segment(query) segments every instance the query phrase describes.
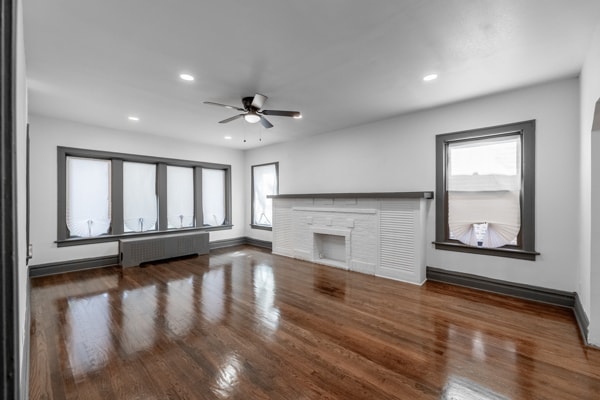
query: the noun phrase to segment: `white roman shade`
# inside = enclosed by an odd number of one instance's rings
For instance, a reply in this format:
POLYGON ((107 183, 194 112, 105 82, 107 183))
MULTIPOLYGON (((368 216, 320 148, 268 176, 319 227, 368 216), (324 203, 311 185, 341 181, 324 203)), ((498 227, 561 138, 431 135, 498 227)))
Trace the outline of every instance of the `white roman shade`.
POLYGON ((189 167, 167 166, 167 217, 169 229, 192 227, 194 226, 194 169, 189 167))
POLYGON ((202 193, 203 215, 203 224, 210 226, 219 226, 224 224, 226 212, 225 200, 226 196, 225 189, 225 170, 213 169, 202 169, 202 193))
POLYGON ((107 160, 72 157, 66 157, 66 176, 67 180, 66 201, 66 222, 70 237, 94 237, 109 233, 111 218, 111 193, 110 186, 111 162, 107 160))
POLYGON ((156 164, 151 164, 131 162, 123 162, 123 204, 124 232, 140 232, 156 230, 157 218, 156 168, 156 164))
POLYGON ((253 187, 254 191, 253 196, 253 219, 252 223, 256 225, 271 226, 272 224, 272 199, 266 197, 269 195, 274 195, 278 193, 278 184, 276 164, 267 164, 253 167, 253 187))
POLYGON ((453 238, 470 245, 477 246, 480 241, 482 247, 500 247, 513 242, 519 233, 520 227, 520 211, 519 192, 512 191, 490 192, 448 192, 448 203, 449 207, 448 214, 449 227, 453 238), (476 233, 476 224, 487 224, 487 231, 480 238, 476 233))
POLYGON ((448 223, 451 237, 469 245, 484 247, 500 247, 515 242, 521 226, 520 196, 522 176, 521 169, 521 135, 512 135, 448 144, 448 162, 446 187, 448 199, 448 223))

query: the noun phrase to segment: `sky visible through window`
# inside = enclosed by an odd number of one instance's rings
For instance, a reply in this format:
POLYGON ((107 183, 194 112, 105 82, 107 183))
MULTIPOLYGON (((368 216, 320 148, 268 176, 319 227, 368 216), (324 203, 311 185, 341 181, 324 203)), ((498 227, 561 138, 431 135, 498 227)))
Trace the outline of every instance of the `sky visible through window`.
POLYGON ((512 136, 508 138, 472 141, 462 144, 458 143, 449 145, 450 175, 508 175, 510 176, 518 174, 519 154, 519 136, 512 136))

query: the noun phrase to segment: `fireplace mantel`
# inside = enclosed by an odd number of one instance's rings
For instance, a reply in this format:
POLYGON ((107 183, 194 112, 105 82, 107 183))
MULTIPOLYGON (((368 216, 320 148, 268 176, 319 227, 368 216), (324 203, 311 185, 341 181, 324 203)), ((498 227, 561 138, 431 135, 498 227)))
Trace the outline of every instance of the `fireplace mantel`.
POLYGON ((287 194, 269 196, 273 201, 273 253, 345 269, 418 284, 424 283, 425 277, 425 240, 427 204, 433 197, 433 192, 377 192, 373 193, 341 193, 287 194))
POLYGON ((315 193, 293 194, 289 194, 267 195, 268 198, 278 199, 297 198, 295 199, 308 198, 327 198, 331 199, 340 198, 366 198, 387 199, 392 198, 403 199, 433 199, 434 195, 434 191, 422 191, 418 192, 378 192, 356 193, 315 193))

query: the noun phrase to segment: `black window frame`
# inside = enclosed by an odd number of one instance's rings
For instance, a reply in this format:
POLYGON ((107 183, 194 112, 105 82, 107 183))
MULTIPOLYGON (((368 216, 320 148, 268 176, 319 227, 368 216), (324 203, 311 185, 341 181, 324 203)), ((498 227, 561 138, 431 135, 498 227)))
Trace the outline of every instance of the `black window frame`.
POLYGON ((525 121, 483 128, 436 135, 436 239, 434 243, 436 249, 520 259, 534 261, 539 253, 535 251, 535 120, 525 121), (449 238, 448 217, 448 198, 446 188, 446 170, 448 165, 447 148, 450 143, 504 136, 521 135, 521 147, 522 179, 520 199, 521 211, 521 230, 519 234, 519 242, 517 246, 508 245, 498 248, 487 248, 470 246, 449 238))
POLYGON ((231 165, 149 156, 94 150, 57 146, 57 189, 57 238, 56 242, 58 247, 117 241, 122 238, 145 236, 152 236, 161 234, 178 232, 224 230, 232 228, 231 165), (74 157, 111 160, 111 228, 108 234, 90 238, 79 238, 69 237, 69 233, 66 223, 66 169, 67 157, 74 157), (226 217, 223 225, 215 226, 196 226, 187 228, 167 229, 167 200, 166 175, 167 166, 194 167, 194 207, 195 225, 202 224, 203 219, 202 210, 202 169, 219 169, 225 171, 225 207, 226 217), (124 232, 123 219, 123 162, 137 162, 157 165, 158 226, 157 230, 142 232, 124 232))
POLYGON ((255 194, 254 185, 255 187, 254 180, 254 171, 255 167, 261 167, 269 165, 275 165, 276 176, 277 182, 277 194, 279 194, 279 163, 278 161, 272 162, 254 165, 251 166, 251 213, 250 215, 251 219, 251 223, 250 225, 252 229, 255 229, 272 231, 272 226, 260 225, 254 224, 254 210, 255 194))

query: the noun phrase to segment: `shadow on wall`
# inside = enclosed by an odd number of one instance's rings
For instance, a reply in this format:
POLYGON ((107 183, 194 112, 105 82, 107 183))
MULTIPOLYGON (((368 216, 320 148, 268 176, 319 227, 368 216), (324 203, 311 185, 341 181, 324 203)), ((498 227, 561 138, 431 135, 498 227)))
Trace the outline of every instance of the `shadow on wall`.
POLYGON ((598 99, 597 103, 596 101, 594 116, 593 120, 592 131, 599 131, 600 129, 600 99, 598 99))

